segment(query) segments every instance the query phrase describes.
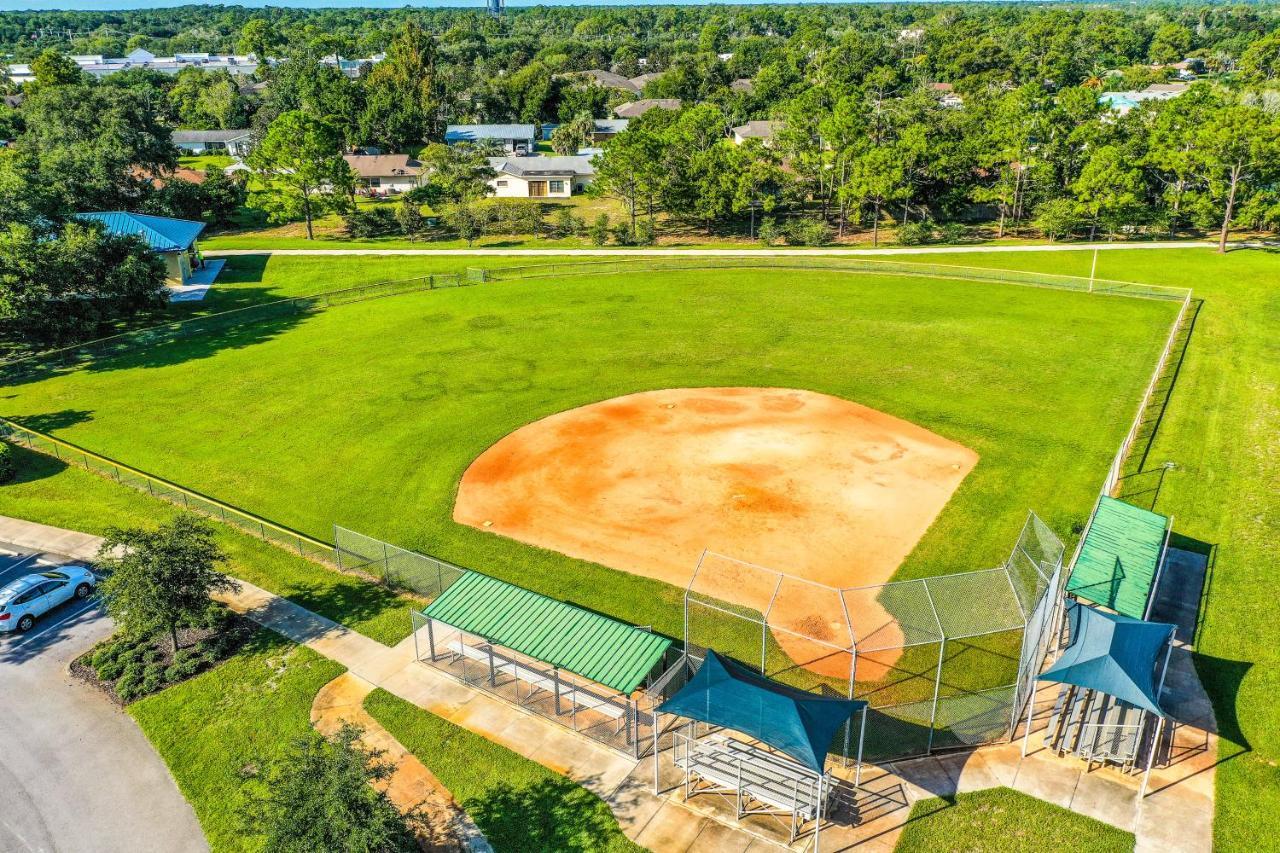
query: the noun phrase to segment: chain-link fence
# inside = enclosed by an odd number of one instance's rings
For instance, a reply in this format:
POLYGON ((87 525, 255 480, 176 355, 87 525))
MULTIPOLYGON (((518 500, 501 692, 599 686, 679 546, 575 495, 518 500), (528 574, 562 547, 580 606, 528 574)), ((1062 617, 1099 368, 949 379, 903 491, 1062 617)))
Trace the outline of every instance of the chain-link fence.
POLYGON ((429 600, 436 598, 465 573, 465 569, 448 562, 398 547, 377 539, 335 525, 333 553, 339 569, 372 575, 388 586, 411 591, 429 600))
MULTIPOLYGON (((710 552, 702 556, 685 594, 685 650, 696 667, 709 647, 731 656, 784 683, 821 694, 863 699, 870 705, 864 753, 867 760, 888 760, 925 754, 939 749, 984 744, 1007 736, 1043 660, 1061 596, 1063 545, 1039 519, 1031 513, 1006 564, 991 569, 840 590, 710 552)), ((832 747, 842 755, 843 742, 832 747)), ((836 740, 848 741, 851 731, 836 740)))
POLYGON ((405 279, 381 281, 327 292, 264 303, 145 328, 0 363, 0 385, 32 381, 54 373, 85 366, 101 360, 157 348, 178 340, 220 333, 232 333, 235 329, 253 327, 256 333, 275 324, 291 323, 299 316, 339 305, 413 292, 462 286, 473 283, 456 274, 433 274, 405 279))
POLYGON ((805 256, 750 257, 741 255, 681 257, 647 255, 639 251, 633 257, 572 262, 555 262, 495 268, 467 268, 467 279, 474 282, 505 281, 536 278, 603 275, 668 271, 672 272, 729 269, 825 270, 839 272, 933 278, 1040 287, 1081 292, 1180 301, 1187 299, 1188 289, 1125 281, 1016 270, 871 258, 823 255, 819 249, 805 256))

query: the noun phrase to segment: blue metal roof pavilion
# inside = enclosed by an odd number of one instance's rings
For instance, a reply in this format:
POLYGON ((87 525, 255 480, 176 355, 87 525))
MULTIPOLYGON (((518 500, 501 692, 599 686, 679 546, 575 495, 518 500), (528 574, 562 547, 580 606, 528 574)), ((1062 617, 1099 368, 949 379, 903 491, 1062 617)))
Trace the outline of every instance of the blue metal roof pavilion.
POLYGON ((185 251, 191 247, 205 227, 203 222, 120 211, 77 213, 76 219, 102 223, 107 233, 119 236, 137 236, 142 238, 152 250, 161 253, 185 251))

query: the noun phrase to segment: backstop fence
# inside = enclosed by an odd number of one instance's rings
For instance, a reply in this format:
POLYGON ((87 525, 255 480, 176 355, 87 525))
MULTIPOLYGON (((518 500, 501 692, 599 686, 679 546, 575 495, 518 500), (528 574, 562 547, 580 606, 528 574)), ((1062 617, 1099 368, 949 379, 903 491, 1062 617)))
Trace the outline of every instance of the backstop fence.
MULTIPOLYGON (((1049 647, 1064 585, 1063 544, 1037 516, 1030 514, 1005 564, 991 569, 840 589, 708 552, 700 560, 685 595, 685 649, 691 666, 697 668, 709 648, 729 655, 779 681, 821 694, 866 700, 870 705, 863 756, 872 761, 902 759, 948 748, 972 746, 1010 737, 1049 647)), ((832 753, 848 755, 855 734, 850 728, 838 737, 832 753)))
POLYGON ((398 547, 377 539, 335 525, 333 552, 335 562, 340 569, 372 575, 388 586, 411 591, 428 600, 436 598, 465 573, 466 569, 442 560, 398 547))

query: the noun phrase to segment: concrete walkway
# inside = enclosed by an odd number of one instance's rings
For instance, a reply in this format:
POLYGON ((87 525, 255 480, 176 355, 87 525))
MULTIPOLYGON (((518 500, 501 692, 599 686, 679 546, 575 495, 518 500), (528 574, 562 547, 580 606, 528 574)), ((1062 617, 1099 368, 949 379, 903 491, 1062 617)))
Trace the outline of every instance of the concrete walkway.
MULTIPOLYGON (((204 249, 204 255, 224 257, 252 255, 307 256, 401 256, 528 257, 547 256, 574 257, 820 257, 887 256, 1005 252, 1058 252, 1148 250, 1194 248, 1216 248, 1217 243, 1208 241, 1160 241, 1136 243, 1081 243, 1065 244, 867 248, 828 247, 824 248, 601 248, 585 249, 545 248, 396 249, 390 248, 298 248, 204 249)), ((1230 248, 1241 248, 1251 244, 1231 244, 1230 248)))
MULTIPOLYGON (((1212 709, 1195 673, 1189 647, 1179 642, 1172 661, 1164 702, 1176 723, 1161 745, 1162 766, 1153 772, 1149 794, 1139 802, 1140 775, 1089 766, 1077 759, 1053 755, 1041 742, 1057 689, 1048 684, 1036 696, 1027 756, 1022 755, 1021 726, 1016 740, 961 753, 865 767, 860 786, 852 785, 853 769, 834 771, 842 778, 837 813, 848 821, 822 828, 824 849, 892 850, 916 800, 1004 785, 1135 833, 1138 851, 1207 851, 1212 849, 1213 780, 1217 749, 1212 709)), ((460 683, 438 670, 416 663, 411 637, 390 648, 243 581, 239 593, 220 596, 229 606, 261 624, 340 663, 371 689, 377 686, 566 776, 608 801, 628 837, 659 853, 758 849, 784 847, 786 838, 768 818, 734 822, 732 808, 724 798, 706 794, 683 802, 671 780, 667 758, 659 768, 672 790, 661 796, 652 794, 653 764, 649 759, 639 763, 562 727, 460 683)), ((0 517, 0 537, 21 535, 30 543, 48 534, 74 547, 87 547, 95 538, 0 517)))

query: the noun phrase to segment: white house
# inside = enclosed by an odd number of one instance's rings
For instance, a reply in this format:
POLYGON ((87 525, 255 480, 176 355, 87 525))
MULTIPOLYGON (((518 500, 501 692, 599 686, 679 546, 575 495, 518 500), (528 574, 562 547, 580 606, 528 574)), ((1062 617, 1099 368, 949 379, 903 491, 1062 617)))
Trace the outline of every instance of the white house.
POLYGON ((614 115, 620 118, 634 119, 639 117, 651 109, 658 108, 676 111, 682 109, 682 100, 673 98, 663 99, 643 99, 621 104, 614 108, 614 115))
POLYGON ((489 158, 489 164, 498 175, 488 182, 498 198, 567 198, 584 191, 594 179, 595 171, 589 156, 570 155, 561 156, 505 158, 501 157, 489 158))
POLYGON ((422 164, 405 154, 362 154, 358 155, 344 155, 344 159, 358 176, 360 184, 374 194, 380 195, 406 192, 417 187, 422 171, 422 164))
POLYGON ((176 147, 189 154, 225 153, 238 159, 247 155, 251 146, 251 137, 250 130, 174 130, 170 139, 176 147))
POLYGON ((500 144, 505 151, 522 154, 534 151, 536 132, 533 124, 486 124, 464 125, 447 125, 444 140, 446 144, 451 145, 462 143, 481 144, 486 142, 500 144))

